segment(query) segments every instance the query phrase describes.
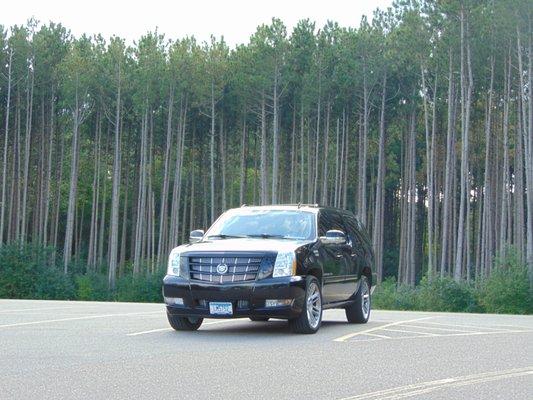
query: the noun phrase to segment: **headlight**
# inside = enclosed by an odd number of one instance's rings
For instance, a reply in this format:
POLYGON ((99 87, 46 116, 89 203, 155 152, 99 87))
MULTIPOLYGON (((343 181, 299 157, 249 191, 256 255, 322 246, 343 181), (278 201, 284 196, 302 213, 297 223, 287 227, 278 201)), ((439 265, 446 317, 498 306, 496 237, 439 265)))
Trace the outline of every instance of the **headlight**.
POLYGON ((180 251, 172 250, 169 256, 167 271, 167 275, 173 275, 178 276, 180 275, 181 265, 181 255, 180 251))
POLYGON ((296 270, 296 259, 295 254, 292 250, 288 252, 279 252, 277 255, 273 271, 273 277, 280 277, 291 276, 295 274, 296 270))

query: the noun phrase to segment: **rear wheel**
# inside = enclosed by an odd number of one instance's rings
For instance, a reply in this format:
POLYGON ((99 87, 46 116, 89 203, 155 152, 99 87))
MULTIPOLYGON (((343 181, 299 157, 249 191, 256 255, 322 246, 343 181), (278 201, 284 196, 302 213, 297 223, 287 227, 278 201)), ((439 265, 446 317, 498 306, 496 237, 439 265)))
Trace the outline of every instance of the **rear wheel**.
POLYGON ((250 320, 256 322, 265 322, 269 321, 269 317, 249 317, 250 320))
POLYGON ((346 316, 349 323, 366 323, 369 319, 371 308, 371 301, 370 286, 368 280, 366 276, 362 276, 360 286, 358 292, 356 293, 355 300, 351 305, 345 308, 346 316))
POLYGON ((194 331, 198 329, 201 325, 203 321, 203 318, 195 317, 188 317, 178 316, 172 315, 167 312, 168 321, 172 328, 177 331, 194 331))
POLYGON ((306 280, 306 291, 304 308, 300 316, 289 321, 289 325, 292 331, 296 333, 311 334, 316 333, 320 326, 322 319, 322 298, 319 281, 313 276, 308 276, 306 280))

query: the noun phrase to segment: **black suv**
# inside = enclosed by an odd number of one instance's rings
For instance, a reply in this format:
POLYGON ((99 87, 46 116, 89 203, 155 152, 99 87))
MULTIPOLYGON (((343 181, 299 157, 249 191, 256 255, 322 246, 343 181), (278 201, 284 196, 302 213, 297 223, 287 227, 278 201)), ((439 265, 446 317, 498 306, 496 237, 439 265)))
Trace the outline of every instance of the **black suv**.
POLYGON ((191 231, 189 243, 173 249, 169 257, 167 274, 164 279, 163 291, 169 323, 175 330, 197 330, 205 318, 249 317, 252 321, 266 321, 270 318, 287 319, 293 332, 314 333, 320 328, 323 308, 344 308, 349 323, 367 323, 371 307, 371 287, 376 281, 373 271, 373 253, 366 232, 352 213, 339 209, 314 205, 249 206, 225 211, 205 233, 201 230, 191 231))

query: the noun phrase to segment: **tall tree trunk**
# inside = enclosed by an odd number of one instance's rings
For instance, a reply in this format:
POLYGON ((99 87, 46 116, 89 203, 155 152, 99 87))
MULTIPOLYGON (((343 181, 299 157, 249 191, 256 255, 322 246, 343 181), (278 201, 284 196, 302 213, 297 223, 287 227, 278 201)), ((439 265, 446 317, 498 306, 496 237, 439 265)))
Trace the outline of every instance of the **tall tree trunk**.
POLYGON ((447 99, 448 107, 447 136, 446 143, 446 157, 444 175, 445 173, 444 193, 443 216, 442 221, 441 276, 445 276, 449 266, 448 259, 451 252, 450 239, 450 220, 452 217, 452 201, 454 194, 452 183, 453 182, 454 164, 455 131, 454 124, 454 90, 452 60, 452 52, 450 48, 449 55, 449 72, 448 101, 447 99))
POLYGON ((313 186, 313 197, 312 202, 317 203, 318 201, 318 183, 319 161, 320 137, 321 115, 321 111, 322 107, 321 102, 321 75, 319 75, 319 90, 317 108, 316 136, 315 147, 314 163, 313 186))
POLYGON ((44 212, 43 235, 43 244, 47 245, 49 240, 48 229, 50 210, 51 177, 52 169, 52 160, 54 143, 55 121, 55 87, 53 84, 51 90, 49 113, 50 111, 49 130, 48 155, 47 160, 46 179, 46 183, 44 197, 44 212))
POLYGON ((223 114, 220 119, 219 136, 220 145, 221 175, 221 187, 222 191, 221 195, 221 200, 222 212, 225 212, 227 208, 227 201, 226 178, 226 165, 225 142, 225 135, 223 121, 224 121, 223 114))
POLYGON ((381 106, 380 114, 379 137, 377 176, 374 213, 373 235, 372 240, 375 256, 375 266, 377 274, 378 283, 381 283, 383 276, 383 229, 384 207, 384 192, 385 162, 385 145, 386 139, 385 120, 387 72, 385 71, 383 75, 382 83, 381 106))
POLYGON ((510 196, 509 191, 510 187, 509 164, 509 141, 508 137, 509 123, 509 113, 510 91, 511 62, 510 47, 509 48, 509 52, 506 64, 504 61, 504 87, 503 110, 503 157, 502 180, 501 191, 502 189, 501 209, 499 248, 500 254, 505 254, 505 248, 508 238, 508 233, 510 233, 510 227, 508 224, 508 220, 510 212, 510 196))
POLYGON ((261 97, 261 161, 260 165, 261 181, 260 187, 261 193, 261 204, 267 204, 268 200, 267 187, 267 150, 266 123, 266 100, 264 92, 261 97))
POLYGON ((273 100, 273 143, 272 150, 273 148, 272 169, 272 192, 271 194, 272 204, 276 204, 278 201, 279 163, 279 125, 278 116, 279 112, 278 107, 278 68, 276 65, 274 77, 273 100))
POLYGON ((323 168, 322 185, 321 202, 324 206, 328 204, 328 180, 329 148, 329 133, 330 123, 331 105, 329 99, 326 106, 326 124, 324 134, 324 163, 323 168))
POLYGON ((109 249, 109 259, 108 282, 110 290, 115 288, 118 259, 119 214, 120 191, 121 175, 121 88, 121 73, 120 66, 117 66, 118 72, 118 82, 116 98, 115 123, 114 140, 114 155, 113 170, 112 193, 111 205, 110 224, 109 249))
POLYGON ((358 190, 357 214, 360 221, 365 227, 367 223, 366 219, 367 213, 367 164, 368 132, 369 120, 369 93, 366 72, 366 63, 363 66, 363 105, 362 126, 362 130, 360 130, 359 159, 358 190))
POLYGON ((135 235, 134 261, 133 266, 133 271, 134 275, 138 275, 141 271, 142 248, 144 239, 145 231, 146 203, 146 183, 147 169, 146 167, 147 161, 148 112, 148 107, 146 104, 142 119, 140 152, 139 175, 138 189, 137 212, 137 219, 135 235))
POLYGON ((460 206, 458 219, 457 248, 454 272, 454 280, 460 281, 463 274, 463 248, 465 241, 465 237, 469 237, 469 232, 465 232, 467 202, 470 202, 469 167, 469 138, 470 110, 471 96, 473 83, 470 59, 470 50, 468 34, 468 23, 466 19, 464 7, 461 10, 461 104, 462 108, 461 113, 461 124, 462 128, 461 147, 460 197, 460 206))
POLYGON ((214 166, 215 150, 215 117, 216 119, 215 110, 215 100, 214 87, 214 83, 212 80, 211 85, 211 121, 210 154, 210 198, 211 202, 210 207, 211 207, 210 222, 213 223, 215 219, 215 170, 214 166))
POLYGON ((292 126, 291 136, 290 159, 290 192, 289 201, 292 205, 295 202, 297 181, 296 176, 296 168, 297 170, 296 161, 297 157, 296 140, 296 107, 293 107, 292 126))
POLYGON ((64 247, 63 257, 64 271, 65 275, 68 271, 68 267, 71 260, 74 230, 75 214, 77 195, 78 174, 79 154, 79 137, 80 109, 78 89, 76 86, 75 97, 75 104, 72 112, 73 126, 71 160, 71 168, 69 190, 68 206, 66 220, 66 227, 64 247))
POLYGON ((163 251, 164 253, 167 231, 167 226, 168 218, 167 214, 169 185, 169 172, 171 155, 172 139, 173 101, 174 103, 174 85, 170 86, 168 101, 167 120, 166 144, 165 151, 164 166, 163 185, 161 194, 160 215, 157 256, 157 264, 159 265, 163 256, 163 251))
POLYGON ((96 263, 96 257, 98 230, 99 195, 100 177, 100 157, 101 125, 100 114, 97 112, 96 121, 95 141, 93 153, 94 159, 94 168, 92 190, 92 202, 90 230, 87 264, 89 268, 95 269, 96 263))
POLYGON ((528 131, 527 140, 528 144, 527 167, 527 171, 529 171, 529 178, 527 182, 527 202, 528 216, 527 257, 527 261, 530 284, 530 289, 533 289, 533 100, 532 96, 533 80, 533 56, 531 15, 529 15, 529 46, 528 75, 528 86, 529 90, 528 109, 528 131))
POLYGON ((31 142, 32 124, 33 93, 34 83, 34 74, 29 72, 28 81, 27 97, 26 106, 26 127, 25 134, 24 157, 24 165, 22 195, 22 203, 21 210, 22 214, 21 221, 21 227, 19 240, 22 242, 26 242, 26 218, 27 206, 28 184, 30 149, 31 142))
MULTIPOLYGON (((247 155, 247 140, 246 107, 244 108, 243 123, 241 141, 241 154, 240 175, 239 198, 239 204, 241 205, 245 203, 247 176, 247 165, 246 161, 247 155)), ((193 192, 191 192, 191 197, 193 197, 193 192)), ((194 181, 193 183, 193 189, 194 187, 194 181)))
POLYGON ((300 116, 300 174, 300 193, 299 202, 304 202, 304 188, 305 184, 304 177, 305 158, 304 139, 304 112, 303 101, 301 101, 300 116))
POLYGON ((492 146, 491 134, 492 120, 492 108, 494 73, 494 57, 491 55, 491 66, 490 81, 487 99, 485 123, 485 152, 484 175, 484 181, 483 185, 484 189, 483 198, 481 244, 481 252, 480 273, 484 275, 488 269, 488 265, 491 261, 492 255, 492 196, 492 176, 491 172, 492 146))
POLYGON ((7 167, 8 148, 9 138, 9 129, 11 101, 12 72, 12 66, 13 50, 10 48, 8 66, 8 74, 7 97, 6 103, 5 126, 5 133, 3 155, 2 178, 2 186, 0 218, 0 247, 4 242, 4 231, 6 200, 7 167))

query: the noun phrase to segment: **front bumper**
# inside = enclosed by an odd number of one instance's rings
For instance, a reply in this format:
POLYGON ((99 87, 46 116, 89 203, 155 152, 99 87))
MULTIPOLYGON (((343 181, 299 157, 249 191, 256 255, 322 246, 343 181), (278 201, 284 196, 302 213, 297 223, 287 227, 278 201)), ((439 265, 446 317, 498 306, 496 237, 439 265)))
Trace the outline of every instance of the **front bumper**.
POLYGON ((212 284, 207 282, 190 280, 175 276, 166 275, 163 282, 163 296, 168 297, 176 297, 183 298, 184 305, 167 305, 168 314, 183 316, 192 316, 210 318, 266 317, 273 318, 290 319, 299 316, 304 307, 305 291, 305 277, 295 276, 279 278, 267 278, 247 283, 223 284, 212 284), (210 301, 223 302, 233 302, 233 315, 229 316, 211 315, 209 311, 209 305, 210 301), (293 299, 291 306, 265 307, 266 299, 293 299))

